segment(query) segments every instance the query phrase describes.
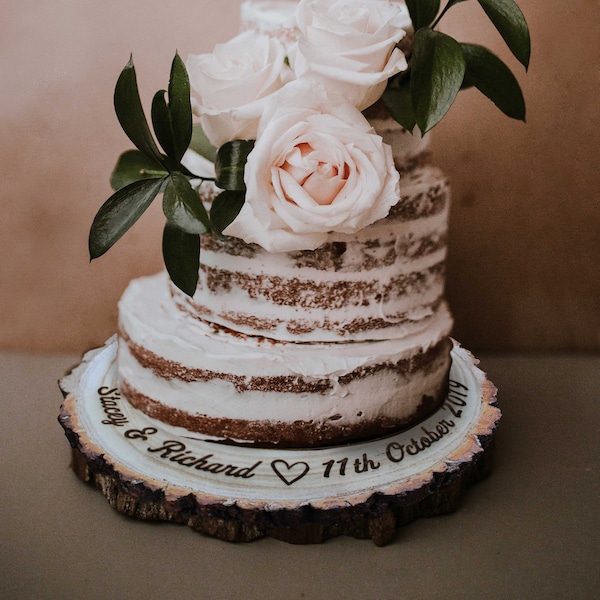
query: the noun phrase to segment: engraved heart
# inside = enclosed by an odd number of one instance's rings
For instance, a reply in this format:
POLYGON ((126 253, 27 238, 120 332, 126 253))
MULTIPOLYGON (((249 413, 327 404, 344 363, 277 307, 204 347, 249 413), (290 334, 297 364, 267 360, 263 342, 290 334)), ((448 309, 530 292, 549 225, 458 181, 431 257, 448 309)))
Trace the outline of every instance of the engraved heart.
POLYGON ((287 485, 291 485, 306 475, 309 470, 309 465, 305 462, 300 461, 290 464, 286 461, 281 459, 278 459, 271 462, 271 467, 278 477, 287 485))

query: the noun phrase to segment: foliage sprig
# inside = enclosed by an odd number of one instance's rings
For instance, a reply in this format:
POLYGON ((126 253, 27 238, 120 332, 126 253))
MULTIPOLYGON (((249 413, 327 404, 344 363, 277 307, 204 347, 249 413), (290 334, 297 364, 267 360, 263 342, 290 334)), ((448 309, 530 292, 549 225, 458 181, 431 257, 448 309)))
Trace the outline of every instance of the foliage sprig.
MULTIPOLYGON (((461 89, 475 87, 492 101, 503 113, 512 118, 524 121, 526 114, 524 98, 518 82, 511 71, 502 60, 482 46, 459 42, 450 36, 435 30, 441 19, 452 7, 468 0, 449 0, 440 12, 441 0, 406 0, 415 32, 412 53, 409 59, 409 69, 390 80, 383 96, 383 101, 391 116, 408 130, 412 131, 416 125, 423 135, 430 130, 444 117, 461 89)), ((527 69, 530 57, 530 35, 526 20, 514 0, 476 0, 502 37, 515 58, 527 69)))
POLYGON ((135 68, 131 58, 119 76, 114 93, 114 104, 116 113, 123 130, 137 149, 124 152, 119 158, 111 177, 111 185, 115 192, 100 208, 92 224, 89 237, 89 253, 92 260, 104 254, 119 240, 140 217, 159 194, 163 194, 162 208, 166 219, 162 244, 163 257, 167 271, 174 284, 189 296, 193 295, 197 284, 200 252, 200 235, 209 232, 219 235, 235 218, 241 209, 244 199, 243 171, 247 156, 253 146, 254 141, 238 140, 226 144, 216 153, 201 131, 192 126, 189 78, 184 64, 177 53, 172 63, 168 90, 160 90, 154 95, 151 108, 151 120, 156 138, 163 152, 159 149, 146 119, 140 99, 135 68), (192 182, 211 180, 194 175, 181 162, 189 146, 211 160, 216 160, 216 184, 223 190, 213 202, 209 214, 192 182))

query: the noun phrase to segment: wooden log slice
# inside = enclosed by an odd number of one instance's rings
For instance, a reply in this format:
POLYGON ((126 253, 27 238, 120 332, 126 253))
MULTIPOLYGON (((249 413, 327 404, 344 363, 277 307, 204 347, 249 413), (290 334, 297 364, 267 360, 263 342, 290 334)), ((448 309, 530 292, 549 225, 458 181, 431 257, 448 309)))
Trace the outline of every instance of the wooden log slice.
POLYGON ((431 516, 455 511, 466 487, 486 475, 490 469, 492 441, 501 414, 496 405, 496 388, 476 366, 477 362, 467 351, 454 344, 448 398, 433 416, 409 429, 372 441, 315 449, 275 449, 222 444, 180 428, 168 426, 131 407, 119 392, 116 382, 116 342, 112 338, 103 348, 87 353, 81 364, 59 382, 65 398, 58 418, 72 447, 72 467, 77 476, 101 490, 115 510, 135 518, 185 524, 204 534, 233 542, 248 541, 267 536, 293 543, 317 543, 339 535, 372 539, 377 546, 391 542, 397 529, 420 516, 431 516))

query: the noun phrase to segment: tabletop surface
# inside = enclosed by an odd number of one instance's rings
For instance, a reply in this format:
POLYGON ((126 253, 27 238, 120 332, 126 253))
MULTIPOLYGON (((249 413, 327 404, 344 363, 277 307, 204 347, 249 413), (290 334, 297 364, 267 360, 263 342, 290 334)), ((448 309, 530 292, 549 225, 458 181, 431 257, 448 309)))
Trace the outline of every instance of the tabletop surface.
POLYGON ((457 512, 450 515, 419 520, 399 530, 394 543, 379 549, 371 541, 340 537, 320 545, 296 546, 266 538, 247 544, 232 544, 200 535, 185 526, 137 521, 120 515, 110 507, 102 494, 78 480, 69 468, 70 448, 57 419, 61 398, 56 381, 80 359, 74 356, 19 355, 4 353, 0 355, 0 437, 3 446, 0 455, 0 598, 72 598, 81 599, 136 598, 277 599, 422 599, 537 598, 586 599, 596 597, 600 583, 600 487, 599 483, 600 357, 581 355, 482 355, 480 366, 499 389, 499 402, 503 412, 492 475, 467 491, 457 512))

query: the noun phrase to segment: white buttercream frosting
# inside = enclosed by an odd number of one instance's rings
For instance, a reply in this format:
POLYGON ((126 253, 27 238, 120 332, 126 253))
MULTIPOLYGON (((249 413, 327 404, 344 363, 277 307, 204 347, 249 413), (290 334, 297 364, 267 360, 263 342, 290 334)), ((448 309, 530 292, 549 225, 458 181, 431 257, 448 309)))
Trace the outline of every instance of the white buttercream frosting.
POLYGON ((422 137, 420 132, 416 129, 411 133, 391 118, 370 118, 369 122, 378 134, 383 138, 384 142, 391 146, 396 166, 401 170, 407 166, 410 162, 429 150, 430 146, 430 135, 422 137))
POLYGON ((296 344, 240 335, 213 327, 178 310, 169 296, 166 273, 132 281, 120 302, 119 377, 145 396, 184 413, 220 418, 278 421, 289 423, 300 420, 320 424, 334 418, 337 425, 350 425, 383 417, 408 418, 420 403, 424 395, 435 396, 449 365, 445 360, 424 372, 418 372, 407 377, 386 369, 342 383, 341 378, 358 370, 408 359, 440 342, 448 335, 452 321, 444 304, 438 310, 426 329, 401 339, 335 344, 296 344), (326 391, 238 390, 230 377, 243 382, 255 377, 275 378, 294 377, 310 382, 330 382, 326 391), (142 348, 175 366, 171 378, 160 377, 130 353, 130 347, 142 348), (193 381, 177 378, 177 372, 198 370, 215 374, 193 381))
POLYGON ((241 5, 240 9, 241 15, 241 19, 243 26, 255 26, 261 31, 265 32, 284 29, 291 29, 295 26, 294 17, 294 13, 298 2, 291 0, 246 0, 241 5))

